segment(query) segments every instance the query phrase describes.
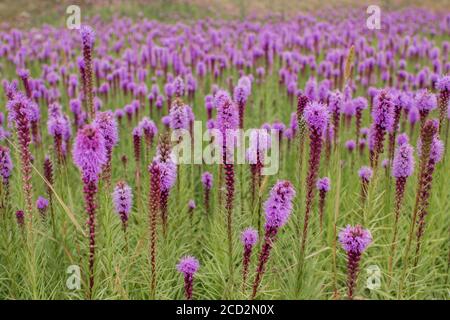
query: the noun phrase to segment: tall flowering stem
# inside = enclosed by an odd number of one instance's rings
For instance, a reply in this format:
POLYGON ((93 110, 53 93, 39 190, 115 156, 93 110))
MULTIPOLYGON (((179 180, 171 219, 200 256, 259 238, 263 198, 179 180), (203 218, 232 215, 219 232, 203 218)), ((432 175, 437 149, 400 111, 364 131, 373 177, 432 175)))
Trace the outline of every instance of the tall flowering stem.
POLYGON ((359 144, 361 127, 362 119, 362 111, 367 108, 368 104, 367 100, 363 97, 359 97, 354 100, 354 101, 356 112, 355 116, 356 120, 356 145, 358 146, 359 144))
POLYGON ((419 196, 418 213, 418 228, 416 234, 416 246, 415 255, 414 266, 415 268, 418 264, 420 256, 421 241, 424 233, 425 227, 425 219, 428 214, 429 199, 430 197, 433 179, 433 174, 435 170, 437 163, 441 161, 444 153, 444 146, 442 142, 439 138, 438 133, 436 133, 432 141, 431 145, 429 158, 424 170, 422 174, 422 180, 421 178, 422 185, 419 196))
POLYGON ((193 294, 193 283, 195 275, 199 268, 199 263, 197 259, 191 256, 183 257, 177 266, 177 270, 184 275, 184 286, 185 298, 188 300, 192 300, 193 294))
POLYGON ((177 178, 177 167, 175 163, 168 134, 162 134, 159 142, 156 156, 154 160, 158 162, 160 173, 160 210, 162 220, 163 228, 163 235, 166 236, 168 227, 168 203, 170 192, 174 185, 177 178))
POLYGON ((300 183, 301 177, 303 170, 304 148, 305 142, 305 136, 307 127, 304 118, 304 112, 305 108, 309 101, 309 98, 305 95, 299 95, 297 103, 297 117, 298 127, 299 149, 298 163, 299 177, 300 183))
POLYGON ((301 252, 304 254, 307 241, 309 219, 315 194, 315 187, 317 180, 320 162, 323 140, 323 136, 327 128, 329 115, 325 105, 315 102, 311 102, 306 107, 304 113, 305 120, 309 128, 310 134, 310 151, 309 164, 306 182, 306 192, 305 211, 303 229, 301 244, 301 252))
POLYGON ((96 197, 98 190, 98 182, 102 167, 107 161, 106 149, 104 139, 98 128, 93 125, 87 125, 78 131, 73 150, 73 158, 74 162, 80 170, 82 175, 84 198, 86 210, 88 214, 89 242, 89 288, 88 297, 91 298, 94 285, 95 242, 96 230, 95 232, 96 220, 96 197))
POLYGON ((118 126, 117 121, 112 111, 106 111, 104 112, 99 112, 96 117, 94 123, 98 128, 104 139, 106 151, 107 161, 102 171, 103 178, 109 187, 111 181, 111 166, 113 149, 115 145, 117 145, 119 139, 118 132, 118 126))
POLYGON ((449 105, 450 89, 450 76, 446 75, 439 79, 436 84, 436 88, 440 91, 439 98, 439 130, 440 134, 441 134, 444 127, 446 116, 447 110, 449 105))
POLYGON ((372 114, 373 121, 371 129, 371 141, 372 147, 370 153, 370 160, 372 168, 377 169, 380 155, 384 149, 384 144, 385 136, 386 132, 391 132, 393 125, 393 111, 394 113, 392 99, 390 95, 387 91, 381 91, 375 98, 372 114))
POLYGON ((113 199, 115 210, 122 222, 123 231, 126 232, 128 224, 129 216, 131 211, 132 203, 132 191, 130 187, 123 181, 119 181, 116 185, 114 189, 113 195, 113 199))
POLYGON ((232 221, 234 201, 235 185, 234 156, 234 147, 233 134, 229 135, 230 132, 237 129, 239 124, 238 110, 226 91, 221 91, 216 94, 217 114, 217 126, 222 135, 222 143, 223 147, 222 152, 223 165, 226 189, 225 200, 226 221, 227 227, 228 247, 230 271, 231 274, 233 270, 233 264, 232 259, 233 253, 232 230, 232 221))
POLYGON ((361 207, 364 208, 368 193, 368 189, 369 183, 372 178, 373 174, 373 172, 372 168, 365 166, 358 171, 358 172, 361 182, 361 207))
POLYGON ((95 119, 96 111, 94 107, 93 96, 93 84, 92 65, 92 61, 93 47, 95 40, 95 34, 93 29, 89 26, 85 26, 87 25, 81 27, 80 31, 82 43, 83 58, 84 66, 82 75, 83 79, 84 98, 86 99, 86 103, 89 116, 91 120, 95 119))
POLYGON ((17 134, 19 145, 21 169, 23 184, 23 190, 25 197, 26 205, 25 210, 26 214, 30 217, 29 221, 31 221, 33 206, 31 177, 32 169, 31 162, 32 156, 30 150, 30 144, 31 140, 30 133, 30 118, 32 118, 33 112, 31 105, 31 101, 20 93, 17 93, 12 100, 9 101, 7 105, 10 120, 14 122, 17 134))
POLYGON ((251 299, 255 298, 265 270, 270 254, 272 248, 280 227, 286 224, 291 213, 292 209, 292 201, 295 196, 295 191, 292 185, 289 181, 278 181, 272 189, 267 200, 264 205, 265 209, 265 220, 266 218, 264 241, 259 256, 255 279, 253 285, 251 299))
POLYGON ((212 188, 213 182, 213 177, 211 173, 207 172, 206 172, 202 174, 202 179, 201 177, 203 187, 204 189, 204 206, 206 214, 209 217, 211 213, 210 210, 210 192, 212 188))
POLYGON ((356 286, 357 276, 358 276, 359 266, 362 254, 372 241, 372 237, 370 231, 362 228, 359 224, 354 227, 349 225, 339 233, 339 241, 342 247, 347 254, 347 289, 348 299, 353 299, 356 286))
POLYGON ((2 190, 0 202, 0 208, 5 208, 9 203, 9 198, 10 184, 9 180, 13 169, 13 164, 10 156, 10 152, 8 148, 0 145, 0 174, 2 186, 2 190))
POLYGON ((395 179, 396 183, 394 218, 393 233, 390 254, 389 253, 388 272, 390 276, 392 274, 393 264, 393 258, 394 260, 397 245, 398 223, 405 191, 406 182, 408 177, 412 175, 414 168, 414 164, 413 147, 408 142, 408 138, 405 133, 398 137, 398 146, 394 156, 394 159, 392 169, 392 174, 395 179))
POLYGON ((150 180, 149 203, 149 218, 150 240, 150 251, 151 273, 151 294, 154 299, 156 288, 156 258, 157 230, 157 218, 160 208, 161 182, 160 169, 158 163, 154 160, 148 168, 150 175, 150 180))
POLYGON ((431 161, 432 154, 431 154, 433 142, 438 131, 438 125, 436 120, 427 120, 424 124, 422 129, 418 146, 420 151, 418 180, 415 203, 414 209, 412 215, 411 223, 403 261, 403 269, 398 288, 398 296, 401 296, 408 266, 411 247, 418 216, 425 216, 428 205, 429 192, 431 187, 432 175, 434 168, 434 159, 432 164, 431 161))
POLYGON ((243 260, 243 278, 242 289, 244 293, 245 291, 246 282, 248 274, 248 269, 252 252, 254 246, 258 240, 258 233, 255 229, 251 228, 247 228, 242 232, 241 237, 241 243, 242 243, 244 247, 243 260))
POLYGON ((318 180, 316 186, 319 192, 319 213, 320 229, 322 233, 323 227, 323 218, 325 205, 325 201, 326 195, 330 190, 330 180, 327 176, 318 180))

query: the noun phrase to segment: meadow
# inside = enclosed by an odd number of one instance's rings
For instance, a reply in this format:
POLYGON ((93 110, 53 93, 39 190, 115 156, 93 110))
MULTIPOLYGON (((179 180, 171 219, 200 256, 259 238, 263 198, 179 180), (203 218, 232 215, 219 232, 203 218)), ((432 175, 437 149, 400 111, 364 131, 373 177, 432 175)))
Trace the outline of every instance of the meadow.
MULTIPOLYGON (((366 24, 367 15, 364 9, 323 10, 284 17, 213 19, 200 17, 186 21, 161 21, 139 17, 90 17, 79 30, 45 24, 22 28, 2 24, 0 32, 0 176, 0 299, 448 299, 450 251, 448 214, 450 207, 448 143, 449 129, 450 12, 411 8, 382 12, 381 29, 369 30, 366 24), (179 130, 192 133, 194 121, 201 121, 202 130, 225 138, 228 129, 263 129, 246 141, 249 151, 246 163, 198 164, 177 164, 173 150, 180 141, 170 137, 179 130), (263 175, 264 160, 270 157, 280 165, 276 174, 263 175), (276 139, 267 143, 270 132, 276 132, 276 139)), ((235 150, 233 138, 217 149, 220 161, 235 150)))

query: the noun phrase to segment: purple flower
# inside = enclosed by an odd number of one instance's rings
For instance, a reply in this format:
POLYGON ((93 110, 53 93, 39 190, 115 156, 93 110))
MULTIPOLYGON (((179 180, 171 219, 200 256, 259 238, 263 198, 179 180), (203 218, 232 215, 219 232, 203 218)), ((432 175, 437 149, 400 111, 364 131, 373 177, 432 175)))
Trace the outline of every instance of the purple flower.
POLYGON ((91 48, 91 50, 93 46, 95 41, 95 33, 93 29, 89 26, 87 25, 83 25, 80 29, 80 33, 82 40, 83 47, 91 48))
POLYGON ((404 133, 400 134, 397 138, 397 143, 398 145, 402 145, 409 142, 409 138, 407 134, 404 133))
POLYGON ((443 140, 440 140, 438 136, 435 136, 433 139, 431 146, 430 153, 430 161, 432 161, 435 163, 437 163, 441 161, 444 153, 444 145, 442 141, 443 140))
POLYGON ((217 93, 215 97, 215 101, 217 108, 217 113, 216 128, 220 130, 224 136, 226 134, 226 130, 230 129, 232 130, 237 129, 239 124, 239 120, 238 111, 235 105, 229 96, 227 92, 221 90, 217 93))
POLYGON ((372 116, 374 125, 381 130, 386 131, 391 131, 392 129, 394 118, 394 105, 391 97, 389 93, 385 91, 380 91, 375 98, 374 105, 372 112, 372 116))
POLYGON ((425 89, 423 89, 416 93, 414 101, 414 105, 416 106, 422 116, 422 114, 427 114, 431 111, 435 109, 437 106, 437 101, 436 96, 432 93, 425 89))
POLYGON ((369 167, 365 166, 363 166, 358 172, 359 177, 363 180, 367 182, 369 182, 371 179, 373 174, 373 170, 369 167))
POLYGON ((439 79, 436 83, 436 89, 437 89, 441 91, 450 91, 450 77, 449 75, 445 75, 440 78, 439 79))
POLYGON ((178 265, 177 263, 177 270, 183 274, 192 276, 198 271, 199 267, 199 263, 197 259, 191 256, 184 256, 180 261, 178 265))
POLYGON ((188 129, 189 125, 189 120, 186 105, 185 105, 180 101, 176 100, 172 105, 170 111, 170 128, 174 130, 183 129, 188 129))
POLYGON ((192 199, 191 198, 188 202, 188 207, 190 211, 191 209, 191 211, 195 209, 196 208, 196 204, 194 200, 192 199))
POLYGON ((325 177, 317 180, 316 186, 319 191, 323 191, 328 192, 330 189, 330 179, 327 177, 325 177))
POLYGON ((355 149, 356 145, 355 141, 353 140, 350 140, 346 141, 345 145, 346 147, 349 151, 353 151, 355 149))
POLYGON ((210 190, 212 188, 213 182, 213 176, 212 174, 208 172, 204 172, 202 175, 201 180, 204 187, 206 189, 210 190))
POLYGON ((75 163, 82 173, 83 179, 86 182, 96 182, 103 166, 107 160, 104 138, 97 127, 93 125, 87 125, 78 131, 73 149, 73 158, 75 163))
MULTIPOLYGON (((414 160, 413 149, 411 145, 407 141, 400 144, 396 149, 393 161, 392 174, 396 179, 401 177, 405 178, 411 176, 413 172, 414 168, 414 160)), ((399 138, 402 136, 400 134, 399 138)))
POLYGON ((10 153, 9 149, 6 147, 0 145, 0 175, 3 179, 3 183, 6 183, 11 175, 12 170, 13 168, 13 164, 11 160, 10 153))
POLYGON ((180 261, 178 265, 177 263, 177 269, 179 272, 184 274, 184 280, 185 284, 184 286, 185 292, 185 296, 187 300, 192 300, 193 282, 194 276, 197 271, 198 271, 199 267, 199 263, 197 259, 191 256, 184 256, 180 261))
POLYGON ((327 128, 329 115, 327 109, 325 105, 317 102, 311 102, 306 105, 304 113, 304 118, 311 131, 317 132, 317 135, 322 136, 327 128))
POLYGON ((36 205, 37 209, 41 211, 41 210, 44 211, 48 208, 49 204, 49 201, 45 198, 41 196, 39 196, 36 202, 36 205))
POLYGON ((116 185, 114 189, 113 196, 113 200, 116 213, 119 215, 123 223, 126 223, 129 217, 130 211, 131 213, 132 201, 133 197, 131 188, 123 181, 119 181, 116 185))
POLYGON ((173 81, 172 83, 174 91, 174 93, 176 97, 180 97, 184 96, 185 88, 184 82, 182 78, 179 76, 177 76, 173 81))
POLYGON ((359 254, 363 253, 368 246, 372 243, 372 237, 370 231, 362 228, 359 224, 354 227, 347 225, 348 226, 339 233, 339 241, 346 252, 353 252, 359 254))
POLYGON ((274 186, 270 192, 269 197, 266 201, 264 205, 266 216, 266 229, 277 229, 282 226, 286 223, 291 213, 292 209, 292 201, 295 195, 295 191, 292 185, 289 181, 283 180, 285 181, 278 181, 274 186))
POLYGON ((119 139, 118 132, 118 126, 116 120, 112 111, 107 111, 103 112, 99 112, 96 116, 94 124, 98 129, 103 136, 106 149, 112 149, 117 143, 119 139))
POLYGON ((245 247, 252 247, 255 245, 258 240, 258 233, 255 229, 251 228, 248 228, 244 230, 241 235, 241 242, 244 246, 245 247))

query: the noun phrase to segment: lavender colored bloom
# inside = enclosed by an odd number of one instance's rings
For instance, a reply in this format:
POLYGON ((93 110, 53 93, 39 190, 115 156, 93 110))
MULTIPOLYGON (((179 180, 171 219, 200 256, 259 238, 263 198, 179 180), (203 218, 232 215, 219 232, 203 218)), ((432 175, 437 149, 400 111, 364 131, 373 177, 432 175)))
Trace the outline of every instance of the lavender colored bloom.
POLYGON ((196 204, 194 200, 192 199, 188 201, 188 207, 190 211, 194 210, 196 208, 196 204))
POLYGON ((304 114, 304 118, 311 131, 315 131, 318 136, 322 136, 327 128, 329 115, 326 106, 320 103, 316 102, 309 102, 305 108, 304 114))
POLYGON ((180 101, 176 100, 172 105, 170 109, 170 128, 174 130, 183 129, 188 129, 189 125, 189 120, 186 105, 185 105, 180 101))
POLYGON ((278 181, 275 185, 271 190, 269 196, 264 205, 266 216, 266 229, 277 229, 282 226, 286 223, 291 213, 292 209, 292 201, 295 195, 295 191, 292 185, 289 181, 278 181))
POLYGON ((114 189, 113 196, 113 200, 116 213, 120 216, 121 219, 124 224, 128 221, 129 215, 131 211, 132 206, 132 202, 133 196, 131 188, 123 181, 119 181, 114 189))
POLYGON ((436 89, 437 89, 441 91, 450 91, 450 77, 449 75, 445 75, 440 78, 439 79, 436 83, 436 89))
POLYGON ((10 156, 10 152, 8 148, 0 145, 0 175, 3 179, 3 183, 7 183, 8 180, 11 175, 13 167, 13 164, 10 156))
POLYGON ((365 166, 362 166, 358 172, 359 177, 363 180, 368 182, 371 180, 373 173, 373 172, 372 168, 365 166))
POLYGON ((104 139, 104 143, 107 150, 111 150, 117 143, 119 139, 118 132, 118 126, 116 120, 112 111, 107 111, 103 112, 98 112, 94 121, 94 125, 98 128, 104 139))
POLYGON ((438 136, 435 136, 433 139, 431 146, 430 153, 430 161, 437 163, 441 161, 444 153, 444 145, 442 141, 443 140, 440 140, 438 136))
POLYGON ((213 183, 213 176, 212 174, 208 172, 204 172, 201 177, 202 183, 205 189, 211 190, 213 183))
POLYGON ((82 43, 84 47, 87 47, 92 49, 93 46, 95 41, 95 33, 93 29, 89 26, 87 25, 83 25, 80 29, 80 34, 82 39, 82 43))
POLYGON ((241 234, 241 242, 244 246, 245 247, 253 247, 256 243, 258 240, 258 233, 255 229, 251 228, 246 228, 241 234))
POLYGON ((391 131, 392 129, 394 118, 394 105, 391 96, 386 91, 382 91, 375 96, 374 106, 372 112, 373 124, 377 126, 380 130, 391 131))
POLYGON ((397 137, 397 143, 399 146, 409 142, 409 138, 407 134, 403 133, 401 134, 397 137))
POLYGON ((96 182, 103 166, 107 160, 104 138, 97 127, 93 125, 87 125, 78 131, 73 149, 73 160, 82 173, 83 179, 86 182, 96 182))
POLYGON ((353 252, 361 254, 372 242, 372 237, 370 231, 365 229, 358 225, 354 227, 347 225, 348 226, 339 233, 339 241, 346 252, 353 252))
POLYGON ((185 292, 185 296, 187 300, 192 300, 193 282, 194 276, 197 271, 198 271, 199 267, 199 263, 197 259, 191 256, 184 256, 180 261, 178 265, 177 263, 177 269, 179 272, 184 274, 184 280, 185 284, 184 286, 185 292))
POLYGON ((177 263, 177 270, 185 275, 193 276, 198 271, 199 267, 199 263, 197 259, 191 256, 184 256, 180 261, 178 265, 177 263))
POLYGON ((413 125, 414 124, 418 121, 420 116, 419 114, 419 110, 414 106, 409 110, 408 114, 408 118, 409 122, 413 125))
POLYGON ((436 96, 432 93, 425 89, 416 93, 414 100, 414 105, 416 106, 419 111, 421 115, 426 114, 433 110, 437 107, 437 101, 436 96))
POLYGON ((402 143, 397 147, 394 157, 392 169, 392 174, 396 179, 401 177, 405 178, 411 176, 413 172, 414 168, 414 161, 413 148, 407 141, 402 143))
POLYGON ((347 140, 345 144, 346 148, 350 151, 352 151, 356 148, 356 144, 354 140, 349 140, 348 141, 347 140))
POLYGON ((323 191, 328 192, 330 189, 330 179, 327 177, 325 177, 317 180, 316 186, 319 191, 323 191))
POLYGON ((233 102, 227 93, 223 91, 219 91, 216 95, 216 99, 215 101, 217 108, 217 118, 216 123, 217 127, 222 133, 224 135, 226 134, 226 130, 231 129, 237 129, 239 124, 238 110, 233 102))
POLYGON ((172 83, 175 96, 177 97, 181 97, 183 96, 185 91, 185 87, 183 79, 179 76, 177 76, 172 83))
POLYGON ((39 211, 44 210, 44 211, 48 208, 49 204, 49 201, 45 198, 41 196, 39 196, 36 202, 36 206, 39 211))

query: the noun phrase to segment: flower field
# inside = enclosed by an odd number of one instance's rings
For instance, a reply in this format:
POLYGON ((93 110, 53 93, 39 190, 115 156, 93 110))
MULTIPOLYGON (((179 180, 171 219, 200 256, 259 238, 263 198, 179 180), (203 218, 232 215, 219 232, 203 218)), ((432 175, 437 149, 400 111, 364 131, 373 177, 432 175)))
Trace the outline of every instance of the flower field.
POLYGON ((0 299, 12 299, 426 299, 448 299, 450 255, 449 221, 450 199, 449 179, 450 11, 409 8, 381 12, 381 29, 368 27, 366 8, 346 10, 325 10, 286 16, 270 15, 264 18, 226 19, 199 18, 181 22, 113 16, 83 17, 81 28, 71 29, 62 24, 16 27, 12 24, 0 24, 0 258, 0 299))

